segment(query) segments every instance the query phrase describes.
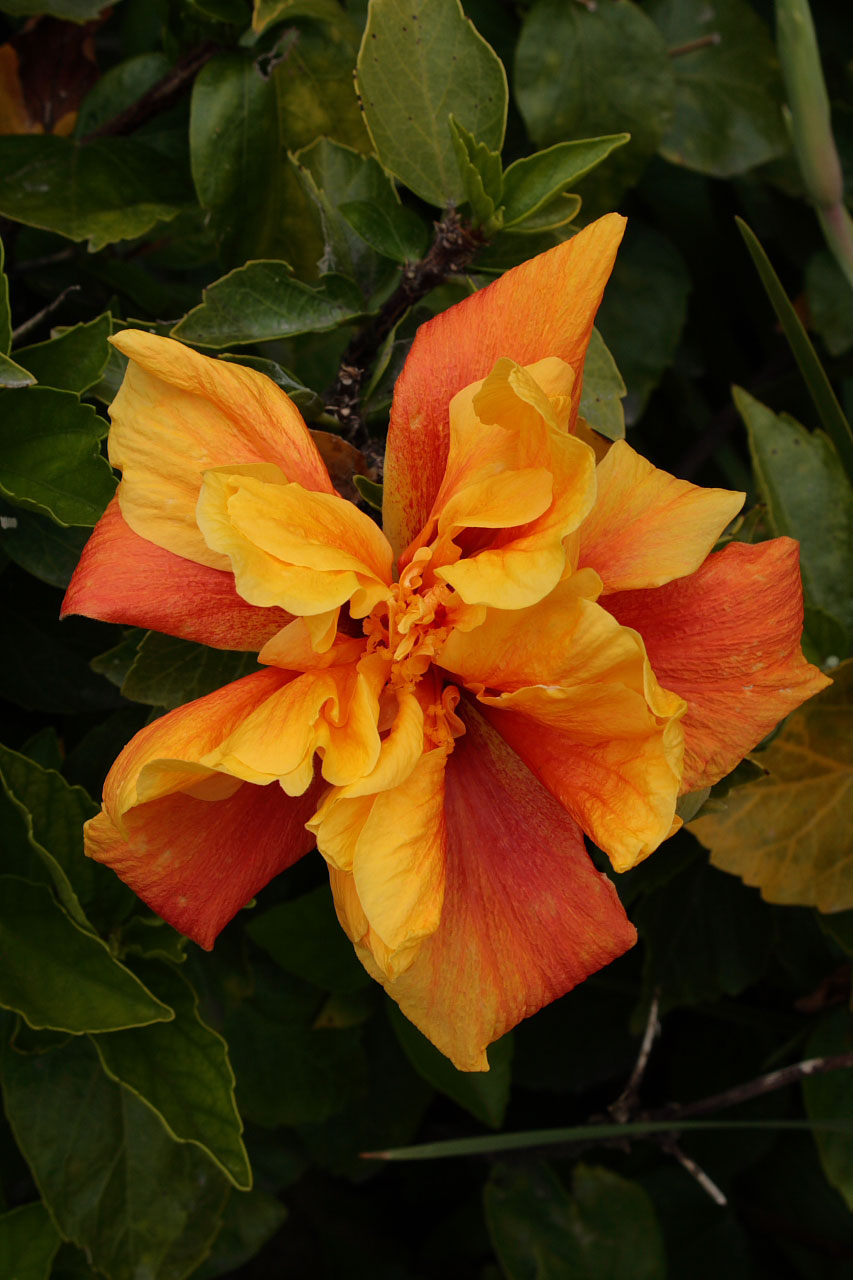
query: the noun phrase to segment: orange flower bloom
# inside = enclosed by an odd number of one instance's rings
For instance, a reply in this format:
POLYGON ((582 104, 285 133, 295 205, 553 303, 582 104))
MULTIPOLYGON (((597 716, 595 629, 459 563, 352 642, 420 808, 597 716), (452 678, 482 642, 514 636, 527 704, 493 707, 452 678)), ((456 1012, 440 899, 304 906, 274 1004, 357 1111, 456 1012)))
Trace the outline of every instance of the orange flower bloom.
POLYGON ((628 949, 636 938, 610 881, 594 869, 584 849, 584 831, 625 871, 677 829, 676 797, 723 777, 785 714, 827 683, 799 652, 802 611, 796 544, 786 539, 709 554, 744 495, 698 488, 655 469, 621 441, 599 461, 576 424, 584 358, 595 315, 624 226, 612 214, 421 327, 396 389, 388 441, 384 534, 370 518, 338 496, 296 408, 277 386, 252 370, 205 357, 164 338, 127 331, 114 340, 132 361, 111 413, 110 458, 123 474, 117 497, 95 530, 66 597, 65 610, 156 629, 223 648, 257 650, 265 669, 154 721, 124 749, 106 781, 103 812, 86 826, 86 851, 111 866, 167 921, 206 947, 248 899, 316 843, 328 867, 338 915, 364 965, 428 1037, 463 1070, 485 1070, 488 1043, 628 949))

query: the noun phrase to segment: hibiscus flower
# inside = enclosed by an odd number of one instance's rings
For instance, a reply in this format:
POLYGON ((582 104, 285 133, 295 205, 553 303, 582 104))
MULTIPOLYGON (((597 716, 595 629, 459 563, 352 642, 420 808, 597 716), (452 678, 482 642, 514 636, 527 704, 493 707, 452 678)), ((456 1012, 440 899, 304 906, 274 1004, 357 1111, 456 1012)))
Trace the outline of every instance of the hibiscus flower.
POLYGON ((584 832, 624 871, 649 854, 677 828, 676 798, 722 778, 784 715, 827 682, 800 654, 802 606, 796 544, 788 539, 711 550, 742 504, 743 494, 697 488, 654 468, 623 441, 604 449, 578 418, 583 364, 594 318, 624 227, 612 214, 422 326, 396 387, 388 439, 383 527, 338 495, 297 409, 275 384, 251 369, 205 357, 168 339, 127 330, 113 340, 131 361, 111 411, 110 460, 123 473, 117 496, 93 533, 65 599, 64 610, 154 629, 217 647, 258 652, 262 670, 157 719, 128 743, 106 780, 103 809, 86 827, 86 852, 112 867, 161 916, 204 947, 268 881, 316 845, 328 864, 336 911, 363 964, 415 1024, 462 1070, 487 1070, 487 1044, 630 948, 636 936, 610 880, 588 859, 584 832))

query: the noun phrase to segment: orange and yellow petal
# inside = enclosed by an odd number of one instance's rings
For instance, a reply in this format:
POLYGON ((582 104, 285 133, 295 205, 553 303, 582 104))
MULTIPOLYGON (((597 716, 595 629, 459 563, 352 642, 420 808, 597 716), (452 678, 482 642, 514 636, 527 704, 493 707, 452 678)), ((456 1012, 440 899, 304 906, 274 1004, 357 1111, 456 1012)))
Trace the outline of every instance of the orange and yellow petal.
POLYGON ((694 572, 709 554, 723 530, 741 509, 745 495, 739 492, 697 487, 655 467, 623 441, 615 442, 597 466, 597 499, 580 530, 579 566, 595 568, 603 580, 605 592, 655 587, 694 572))
POLYGON ((208 548, 196 525, 195 509, 204 470, 226 465, 265 464, 278 468, 288 480, 325 493, 333 492, 328 473, 297 408, 275 383, 252 369, 204 356, 173 340, 139 331, 125 330, 111 340, 130 360, 122 386, 110 409, 112 424, 109 440, 110 461, 124 473, 118 495, 123 516, 136 533, 168 551, 213 568, 228 569, 228 560, 208 548))
POLYGON ((710 557, 695 573, 654 590, 638 590, 606 597, 605 605, 620 622, 641 632, 657 679, 686 699, 684 791, 708 787, 727 774, 784 716, 831 682, 801 655, 803 608, 797 543, 785 537, 755 545, 734 543, 710 557))
POLYGON ((140 537, 126 525, 115 497, 91 534, 63 601, 62 616, 77 614, 154 630, 221 649, 257 651, 288 623, 289 615, 277 608, 263 609, 254 607, 237 594, 232 573, 213 569, 175 555, 140 537))
POLYGON ((443 905, 438 929, 421 943, 412 964, 396 978, 387 979, 359 937, 364 920, 352 875, 331 872, 339 916, 356 944, 358 955, 406 1015, 460 1070, 487 1070, 486 1047, 518 1023, 629 949, 637 938, 611 883, 591 865, 579 829, 472 706, 459 706, 467 730, 448 759, 445 778, 446 869, 443 905))
POLYGON ((499 280, 421 326, 394 391, 385 468, 383 517, 386 534, 398 554, 416 538, 428 519, 444 475, 449 446, 449 405, 456 393, 487 376, 501 356, 525 366, 554 355, 567 363, 575 373, 570 420, 574 420, 582 389, 581 371, 595 316, 624 231, 625 219, 612 213, 589 225, 568 241, 506 273, 499 280))
MULTIPOLYGON (((352 615, 361 618, 390 593, 392 549, 375 522, 337 494, 315 492, 273 476, 265 467, 227 467, 205 472, 197 508, 197 523, 208 547, 226 560, 233 572, 238 593, 257 607, 279 606, 296 615, 327 615, 349 601, 352 615)), ((323 628, 318 647, 334 638, 333 626, 323 628)))

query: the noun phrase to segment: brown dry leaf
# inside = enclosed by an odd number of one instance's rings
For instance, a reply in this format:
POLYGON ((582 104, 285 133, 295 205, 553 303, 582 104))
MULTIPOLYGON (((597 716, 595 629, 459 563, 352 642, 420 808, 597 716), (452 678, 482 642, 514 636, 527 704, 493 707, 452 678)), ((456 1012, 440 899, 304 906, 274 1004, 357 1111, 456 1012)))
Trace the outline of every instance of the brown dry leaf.
POLYGON ((70 135, 76 121, 78 107, 98 77, 93 35, 105 16, 82 25, 44 17, 31 18, 8 42, 0 47, 0 134, 53 133, 62 136, 70 135))
POLYGON ((853 909, 853 826, 850 803, 853 792, 853 659, 832 671, 834 684, 792 714, 779 734, 766 749, 753 758, 768 775, 730 791, 724 811, 705 814, 690 825, 690 829, 711 852, 711 861, 717 868, 739 875, 745 883, 758 887, 767 902, 813 906, 826 913, 853 909))
POLYGON ((310 433, 327 468, 334 487, 342 497, 353 502, 359 502, 360 496, 353 482, 353 475, 358 474, 366 476, 371 479, 375 478, 375 470, 369 467, 364 454, 347 441, 331 432, 311 429, 310 433))

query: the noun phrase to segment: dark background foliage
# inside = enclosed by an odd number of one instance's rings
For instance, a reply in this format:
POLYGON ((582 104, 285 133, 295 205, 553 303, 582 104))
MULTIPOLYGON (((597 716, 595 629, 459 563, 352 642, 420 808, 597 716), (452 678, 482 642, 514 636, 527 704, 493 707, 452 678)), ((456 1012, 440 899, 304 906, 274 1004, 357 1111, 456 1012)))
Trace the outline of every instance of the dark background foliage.
MULTIPOLYGON (((629 1114, 708 1097, 805 1056, 848 1051, 853 888, 841 758, 824 766, 819 854, 839 869, 836 896, 818 902, 809 868, 784 905, 765 901, 684 830, 618 885, 642 939, 635 950, 493 1046, 489 1075, 458 1074, 366 979, 335 921, 321 859, 311 856, 267 888, 206 955, 158 920, 106 870, 83 859, 80 834, 116 753, 147 720, 251 670, 251 658, 80 618, 57 622, 63 588, 115 482, 102 447, 123 362, 106 337, 130 323, 261 368, 292 393, 310 425, 336 438, 337 479, 367 506, 376 501, 391 388, 419 323, 612 207, 631 219, 587 367, 584 415, 681 477, 749 492, 741 540, 791 533, 803 546, 809 657, 834 670, 850 651, 850 487, 734 222, 739 215, 757 232, 846 406, 853 401, 853 290, 827 247, 787 132, 770 3, 748 0, 462 0, 422 0, 348 0, 132 0, 0 0, 0 227, 7 257, 0 299, 0 825, 0 1007, 5 1124, 0 1130, 0 1275, 35 1280, 305 1277, 398 1280, 712 1277, 841 1280, 853 1267, 853 1134, 808 1127, 853 1112, 853 1073, 824 1074, 712 1113, 718 1124, 678 1140, 568 1144, 423 1161, 363 1159, 393 1147, 579 1124, 606 1115, 628 1079, 656 992, 663 1026, 629 1114), (369 133, 352 83, 366 22, 371 22, 357 74, 369 133), (724 1119, 793 1123, 732 1131, 724 1119), (428 35, 414 46, 407 10, 428 35), (505 131, 501 59, 510 87, 505 131)), ((853 21, 845 6, 817 0, 814 11, 841 164, 853 182, 853 21)), ((849 702, 841 680, 808 729, 816 756, 839 743, 849 702)), ((735 782, 743 795, 763 770, 747 763, 702 812, 713 823, 735 782)), ((749 845, 712 853, 732 870, 763 850, 760 830, 749 845)))

